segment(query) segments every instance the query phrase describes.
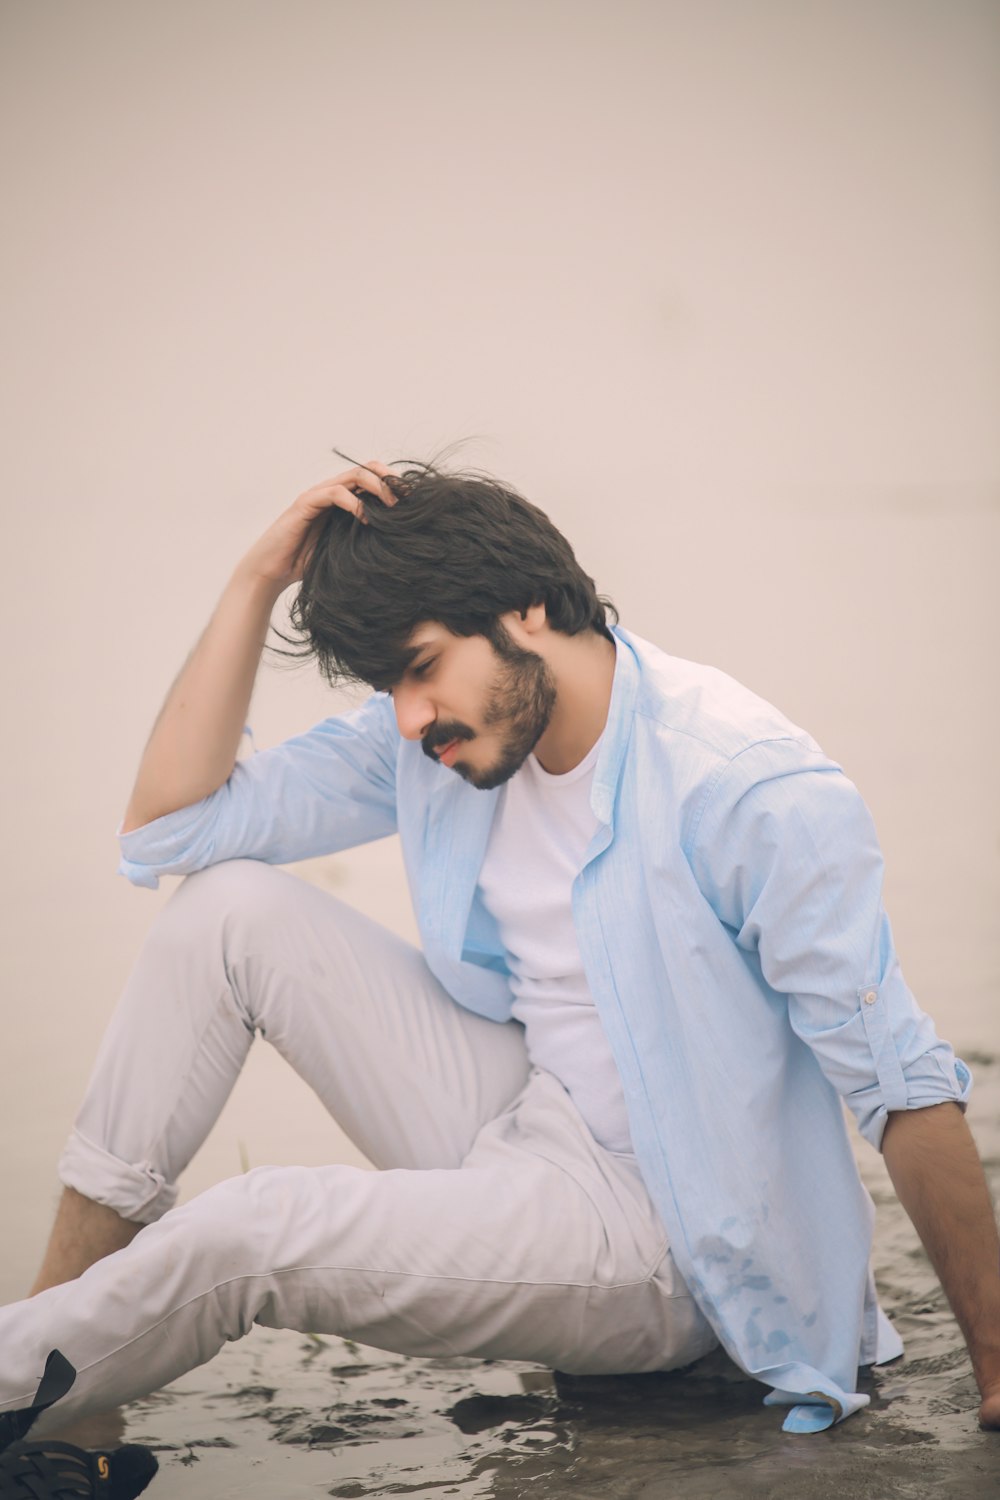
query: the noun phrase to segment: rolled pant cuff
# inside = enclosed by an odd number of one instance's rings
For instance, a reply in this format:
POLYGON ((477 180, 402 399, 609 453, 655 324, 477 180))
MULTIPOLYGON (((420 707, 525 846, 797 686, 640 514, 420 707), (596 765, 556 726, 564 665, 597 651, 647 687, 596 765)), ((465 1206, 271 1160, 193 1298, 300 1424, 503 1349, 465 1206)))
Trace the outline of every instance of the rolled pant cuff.
POLYGON ((146 1224, 156 1221, 175 1204, 178 1188, 166 1183, 163 1176, 148 1162, 128 1163, 108 1153, 74 1128, 59 1161, 58 1175, 61 1182, 89 1199, 110 1208, 125 1220, 146 1224))

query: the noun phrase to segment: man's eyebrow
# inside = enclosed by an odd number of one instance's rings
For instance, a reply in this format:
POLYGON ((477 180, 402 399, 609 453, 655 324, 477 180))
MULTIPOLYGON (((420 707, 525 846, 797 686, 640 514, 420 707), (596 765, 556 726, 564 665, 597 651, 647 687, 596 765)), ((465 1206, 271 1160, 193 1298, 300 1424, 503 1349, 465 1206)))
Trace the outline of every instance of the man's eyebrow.
POLYGON ((418 664, 421 653, 431 650, 439 643, 433 638, 415 644, 411 643, 401 649, 398 662, 391 674, 377 679, 373 677, 371 684, 377 691, 387 691, 396 683, 402 681, 411 670, 418 664))

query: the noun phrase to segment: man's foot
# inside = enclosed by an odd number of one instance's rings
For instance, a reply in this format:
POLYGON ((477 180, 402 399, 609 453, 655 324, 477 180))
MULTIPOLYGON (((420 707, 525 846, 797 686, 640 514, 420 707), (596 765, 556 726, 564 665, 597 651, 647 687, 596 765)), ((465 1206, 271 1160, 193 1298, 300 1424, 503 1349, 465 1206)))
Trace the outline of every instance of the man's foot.
POLYGON ((52 1350, 48 1356, 42 1378, 33 1402, 29 1407, 0 1414, 0 1455, 12 1444, 23 1439, 38 1416, 46 1409, 68 1393, 76 1379, 76 1370, 59 1350, 52 1350))
POLYGON ((88 1452, 64 1442, 36 1442, 15 1442, 0 1458, 0 1497, 4 1500, 134 1500, 147 1486, 158 1470, 158 1461, 148 1448, 130 1444, 112 1452, 88 1452))

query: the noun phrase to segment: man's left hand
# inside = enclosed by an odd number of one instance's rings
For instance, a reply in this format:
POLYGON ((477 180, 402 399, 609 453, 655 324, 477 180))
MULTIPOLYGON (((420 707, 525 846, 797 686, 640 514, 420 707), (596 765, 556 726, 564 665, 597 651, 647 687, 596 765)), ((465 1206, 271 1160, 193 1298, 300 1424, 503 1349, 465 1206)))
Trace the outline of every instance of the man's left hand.
POLYGON ((983 1429, 1000 1430, 1000 1381, 984 1392, 979 1412, 979 1424, 983 1429))

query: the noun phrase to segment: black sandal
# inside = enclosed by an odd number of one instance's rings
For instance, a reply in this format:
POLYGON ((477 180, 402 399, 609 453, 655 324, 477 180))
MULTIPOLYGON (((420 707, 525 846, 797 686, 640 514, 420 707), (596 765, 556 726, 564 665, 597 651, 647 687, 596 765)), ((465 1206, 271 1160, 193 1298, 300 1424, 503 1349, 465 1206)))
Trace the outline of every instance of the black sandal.
POLYGON ((69 1444, 55 1441, 27 1442, 24 1436, 41 1413, 67 1394, 76 1380, 76 1370, 58 1349, 49 1354, 33 1403, 29 1407, 0 1414, 0 1500, 99 1500, 131 1500, 145 1489, 158 1470, 158 1461, 148 1448, 129 1444, 115 1451, 88 1452, 69 1444))
POLYGON ((158 1469, 157 1459, 149 1449, 138 1445, 128 1445, 111 1452, 88 1452, 70 1444, 56 1441, 20 1442, 11 1445, 0 1458, 0 1497, 4 1500, 132 1500, 146 1488, 158 1469))

